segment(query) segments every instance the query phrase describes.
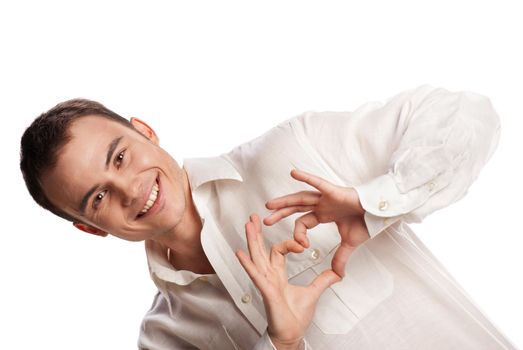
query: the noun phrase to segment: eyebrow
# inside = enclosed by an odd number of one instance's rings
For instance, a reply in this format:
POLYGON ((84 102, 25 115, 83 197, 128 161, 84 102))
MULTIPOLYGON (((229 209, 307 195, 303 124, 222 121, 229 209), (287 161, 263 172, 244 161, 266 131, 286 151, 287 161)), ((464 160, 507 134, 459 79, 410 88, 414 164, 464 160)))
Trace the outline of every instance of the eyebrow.
POLYGON ((80 212, 83 216, 85 213, 85 209, 88 201, 91 196, 94 192, 99 186, 98 184, 91 187, 91 188, 84 196, 80 204, 80 212))
POLYGON ((107 154, 106 158, 105 169, 107 170, 109 166, 110 161, 115 150, 120 141, 123 137, 124 136, 122 136, 115 138, 108 146, 107 154))
MULTIPOLYGON (((121 137, 117 137, 110 142, 107 148, 107 152, 105 165, 105 169, 108 170, 111 159, 116 148, 123 137, 124 136, 119 136, 121 137)), ((87 192, 83 197, 80 204, 79 209, 81 214, 83 215, 85 214, 85 210, 89 199, 95 191, 99 186, 98 184, 90 188, 87 192)))

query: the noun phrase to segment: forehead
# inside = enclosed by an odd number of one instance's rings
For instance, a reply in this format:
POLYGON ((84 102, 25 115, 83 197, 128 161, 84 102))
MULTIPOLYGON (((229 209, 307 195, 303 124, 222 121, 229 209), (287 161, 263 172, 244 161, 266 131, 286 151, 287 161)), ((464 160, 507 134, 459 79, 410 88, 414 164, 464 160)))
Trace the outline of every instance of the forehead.
POLYGON ((134 137, 137 133, 130 128, 123 125, 117 122, 103 117, 95 116, 86 116, 80 118, 72 123, 69 127, 68 132, 70 139, 59 151, 57 157, 57 167, 63 167, 72 162, 84 162, 95 155, 101 157, 100 152, 105 152, 109 144, 117 137, 134 137))
MULTIPOLYGON (((89 116, 84 116, 77 119, 70 124, 68 128, 68 134, 74 139, 81 139, 85 136, 93 136, 93 134, 105 135, 109 135, 116 132, 125 133, 135 132, 132 129, 114 120, 102 116, 88 115, 89 116)), ((86 140, 81 141, 85 142, 86 140)))

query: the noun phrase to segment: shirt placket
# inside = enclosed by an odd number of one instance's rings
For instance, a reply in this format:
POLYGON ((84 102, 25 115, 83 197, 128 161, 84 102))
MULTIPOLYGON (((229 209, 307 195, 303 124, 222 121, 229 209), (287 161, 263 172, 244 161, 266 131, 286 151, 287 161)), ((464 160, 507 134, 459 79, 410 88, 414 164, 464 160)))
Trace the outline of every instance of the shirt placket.
POLYGON ((254 327, 261 336, 267 327, 267 323, 261 299, 258 292, 246 273, 240 266, 235 254, 227 243, 215 222, 211 212, 208 208, 207 203, 209 195, 208 190, 209 182, 206 186, 202 186, 196 189, 193 193, 193 199, 202 220, 201 242, 205 253, 216 273, 237 307, 244 315, 254 327))

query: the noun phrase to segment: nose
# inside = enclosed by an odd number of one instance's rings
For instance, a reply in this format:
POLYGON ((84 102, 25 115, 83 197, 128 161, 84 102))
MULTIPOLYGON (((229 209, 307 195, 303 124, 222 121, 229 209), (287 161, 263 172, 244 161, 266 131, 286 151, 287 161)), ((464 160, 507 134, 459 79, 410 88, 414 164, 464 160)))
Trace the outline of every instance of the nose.
POLYGON ((120 176, 112 181, 116 192, 120 195, 123 206, 128 207, 133 205, 140 198, 141 190, 141 183, 137 177, 120 176))

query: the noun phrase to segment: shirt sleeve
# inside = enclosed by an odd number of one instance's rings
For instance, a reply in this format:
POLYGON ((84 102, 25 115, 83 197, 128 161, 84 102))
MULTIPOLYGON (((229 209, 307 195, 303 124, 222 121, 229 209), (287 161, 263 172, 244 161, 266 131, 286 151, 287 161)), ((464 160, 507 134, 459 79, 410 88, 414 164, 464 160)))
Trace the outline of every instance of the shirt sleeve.
MULTIPOLYGON (((258 341, 255 346, 253 350, 277 350, 277 349, 272 342, 268 334, 267 329, 262 336, 258 341)), ((310 350, 304 338, 299 346, 299 350, 310 350)))
MULTIPOLYGON (((169 308, 162 293, 158 291, 153 301, 151 308, 147 313, 142 321, 138 339, 138 350, 165 350, 198 349, 197 345, 187 340, 187 328, 183 328, 185 324, 193 325, 189 322, 179 322, 170 316, 169 308)), ((201 327, 194 327, 198 331, 202 331, 201 327)))
POLYGON ((330 168, 341 183, 352 185, 359 195, 362 206, 366 211, 364 218, 371 238, 399 219, 409 222, 421 222, 425 216, 462 198, 496 148, 499 140, 500 120, 489 99, 485 96, 469 91, 454 92, 428 85, 423 85, 413 89, 404 91, 383 102, 371 102, 363 105, 353 112, 308 112, 296 118, 295 127, 299 128, 326 167, 330 168))

